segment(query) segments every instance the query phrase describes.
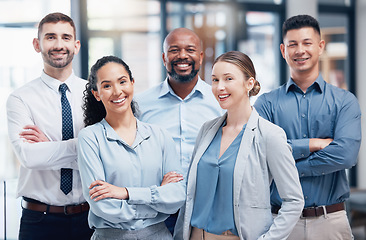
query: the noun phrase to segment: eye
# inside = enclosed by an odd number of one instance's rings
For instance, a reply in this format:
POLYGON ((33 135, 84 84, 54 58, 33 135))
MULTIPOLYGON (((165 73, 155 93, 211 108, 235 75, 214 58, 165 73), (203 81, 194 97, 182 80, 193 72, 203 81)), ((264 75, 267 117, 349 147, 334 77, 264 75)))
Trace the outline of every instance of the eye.
POLYGON ((172 53, 177 53, 178 51, 178 49, 170 49, 169 52, 172 53))
POLYGON ((187 52, 192 53, 196 52, 196 50, 194 49, 187 49, 187 52))
POLYGON ((216 78, 212 78, 212 82, 218 82, 218 79, 216 78))
POLYGON ((107 89, 111 87, 110 86, 109 84, 106 84, 102 86, 103 89, 107 89))
POLYGON ((233 80, 233 78, 231 77, 227 77, 226 80, 233 80))
POLYGON ((122 85, 126 83, 126 80, 121 80, 120 83, 122 85))

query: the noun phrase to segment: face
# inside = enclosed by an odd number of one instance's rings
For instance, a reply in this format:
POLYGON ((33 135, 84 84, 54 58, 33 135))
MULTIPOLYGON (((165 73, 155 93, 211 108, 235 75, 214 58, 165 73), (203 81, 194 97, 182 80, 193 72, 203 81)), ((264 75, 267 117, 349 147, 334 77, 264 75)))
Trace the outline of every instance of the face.
POLYGON ((106 118, 111 117, 111 115, 120 114, 125 112, 131 110, 131 102, 133 97, 133 93, 134 87, 133 88, 134 81, 130 79, 128 73, 125 69, 123 65, 113 62, 109 62, 99 69, 97 73, 97 91, 92 91, 93 94, 97 101, 102 101, 103 104, 106 110, 106 118))
POLYGON ((170 77, 179 82, 189 82, 198 77, 198 72, 202 63, 203 53, 201 49, 200 42, 197 36, 190 32, 186 31, 177 31, 170 34, 167 38, 164 45, 163 61, 168 73, 170 77))
POLYGON ((212 71, 212 91, 216 99, 220 103, 221 108, 229 110, 230 109, 236 109, 242 103, 249 101, 248 93, 253 87, 254 83, 254 79, 252 78, 247 79, 241 69, 235 65, 231 63, 221 61, 214 64, 212 71))
POLYGON ((319 62, 319 58, 323 51, 325 43, 321 40, 319 35, 313 28, 309 27, 304 28, 296 29, 288 31, 280 47, 283 58, 285 59, 290 68, 291 75, 295 74, 308 73, 317 73, 319 70, 318 66, 319 62))
POLYGON ((80 48, 80 42, 75 40, 74 31, 73 27, 69 23, 65 22, 58 22, 56 23, 46 23, 42 26, 42 30, 39 35, 39 39, 35 38, 33 42, 34 47, 37 52, 41 52, 44 63, 46 68, 64 68, 71 65, 72 60, 75 54, 77 54, 80 48))

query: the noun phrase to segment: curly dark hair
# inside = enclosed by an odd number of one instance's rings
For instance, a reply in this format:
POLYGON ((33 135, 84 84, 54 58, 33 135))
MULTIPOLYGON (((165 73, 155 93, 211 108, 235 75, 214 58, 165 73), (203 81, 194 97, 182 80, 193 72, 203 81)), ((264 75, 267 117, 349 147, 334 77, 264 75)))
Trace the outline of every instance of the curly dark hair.
MULTIPOLYGON (((82 108, 84 112, 84 122, 85 126, 91 125, 101 121, 106 115, 106 111, 104 106, 102 102, 96 100, 92 92, 92 91, 97 91, 97 73, 99 69, 108 63, 112 62, 120 64, 124 67, 128 74, 131 81, 133 81, 132 74, 128 65, 121 59, 115 56, 104 56, 98 60, 91 68, 90 74, 88 78, 88 82, 84 91, 83 104, 82 108)), ((138 106, 136 102, 132 99, 131 105, 132 111, 135 116, 138 114, 138 106)))

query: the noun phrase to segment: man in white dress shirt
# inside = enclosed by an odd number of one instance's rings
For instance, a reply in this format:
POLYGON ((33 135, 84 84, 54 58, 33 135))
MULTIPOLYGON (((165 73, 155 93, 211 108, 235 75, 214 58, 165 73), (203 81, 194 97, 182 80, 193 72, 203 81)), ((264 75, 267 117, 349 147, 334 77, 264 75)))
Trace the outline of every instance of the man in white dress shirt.
POLYGON ((78 169, 76 144, 78 132, 83 128, 82 99, 86 81, 75 76, 71 66, 74 55, 78 53, 80 48, 80 42, 76 39, 75 26, 71 18, 61 13, 51 13, 44 17, 38 25, 38 37, 33 40, 33 45, 36 52, 41 53, 44 64, 44 69, 40 77, 26 84, 12 93, 8 98, 7 107, 9 137, 18 159, 21 163, 18 186, 17 197, 22 197, 22 204, 23 208, 19 234, 19 240, 44 239, 90 239, 92 231, 88 226, 87 218, 89 207, 83 196, 81 182, 78 169))

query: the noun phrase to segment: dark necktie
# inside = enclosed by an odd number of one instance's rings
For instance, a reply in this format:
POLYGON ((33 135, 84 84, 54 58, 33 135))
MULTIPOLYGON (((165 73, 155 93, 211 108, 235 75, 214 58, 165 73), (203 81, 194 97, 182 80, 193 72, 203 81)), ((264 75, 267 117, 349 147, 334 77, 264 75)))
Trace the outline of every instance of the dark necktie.
MULTIPOLYGON (((62 140, 67 140, 71 138, 73 138, 73 125, 71 108, 66 96, 66 92, 68 88, 66 84, 64 83, 60 85, 59 90, 61 93, 62 116, 62 140)), ((73 177, 72 173, 72 169, 64 168, 61 169, 61 174, 60 189, 67 195, 72 189, 72 181, 73 177)))

